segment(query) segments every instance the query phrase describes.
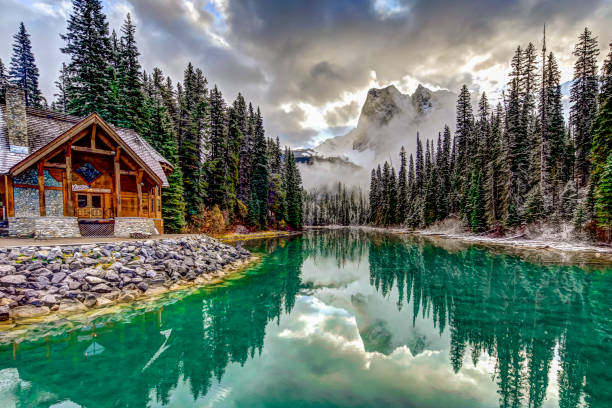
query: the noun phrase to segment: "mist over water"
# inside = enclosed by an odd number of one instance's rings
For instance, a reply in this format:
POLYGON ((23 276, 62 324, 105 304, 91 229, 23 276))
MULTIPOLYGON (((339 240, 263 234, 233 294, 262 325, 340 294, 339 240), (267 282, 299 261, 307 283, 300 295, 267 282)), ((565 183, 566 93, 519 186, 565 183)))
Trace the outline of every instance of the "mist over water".
POLYGON ((90 321, 36 328, 28 340, 0 346, 0 406, 127 407, 312 407, 335 406, 501 407, 607 407, 612 399, 610 365, 612 361, 612 269, 598 268, 586 270, 573 266, 541 265, 474 247, 449 251, 417 239, 345 229, 305 233, 302 237, 269 240, 248 244, 263 260, 238 279, 141 308, 136 305, 122 312, 90 321))

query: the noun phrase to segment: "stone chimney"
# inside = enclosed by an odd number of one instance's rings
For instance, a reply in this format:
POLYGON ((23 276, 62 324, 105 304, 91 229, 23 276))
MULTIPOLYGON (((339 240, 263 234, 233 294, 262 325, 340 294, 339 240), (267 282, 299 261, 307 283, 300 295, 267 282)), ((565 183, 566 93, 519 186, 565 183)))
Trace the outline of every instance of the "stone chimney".
POLYGON ((25 95, 22 89, 13 85, 7 85, 6 90, 6 119, 8 134, 9 147, 11 152, 20 153, 29 153, 29 143, 27 131, 27 126, 25 100, 25 95))

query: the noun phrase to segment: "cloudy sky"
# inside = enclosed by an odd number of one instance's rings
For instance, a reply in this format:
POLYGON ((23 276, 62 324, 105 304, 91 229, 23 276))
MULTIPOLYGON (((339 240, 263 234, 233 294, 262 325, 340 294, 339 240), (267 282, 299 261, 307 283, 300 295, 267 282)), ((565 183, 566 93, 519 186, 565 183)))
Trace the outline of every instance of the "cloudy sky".
MULTIPOLYGON (((137 25, 137 37, 143 68, 150 71, 155 65, 178 81, 188 60, 202 68, 211 84, 218 84, 229 102, 240 92, 262 108, 267 134, 294 146, 311 146, 332 135, 342 134, 355 125, 368 88, 394 84, 403 92, 412 92, 419 82, 431 88, 455 91, 465 82, 473 90, 498 95, 505 84, 513 49, 532 41, 540 48, 542 25, 546 21, 548 49, 557 54, 562 70, 562 82, 571 79, 573 59, 571 52, 579 32, 587 25, 599 38, 603 58, 612 39, 612 0, 502 0, 496 1, 383 0, 103 0, 111 27, 118 30, 128 11, 137 25)), ((65 0, 0 0, 0 57, 7 65, 13 35, 20 21, 24 22, 32 37, 33 48, 41 74, 41 87, 48 99, 54 92, 53 82, 64 57, 58 49, 64 44, 59 35, 64 32, 72 2, 65 0)))

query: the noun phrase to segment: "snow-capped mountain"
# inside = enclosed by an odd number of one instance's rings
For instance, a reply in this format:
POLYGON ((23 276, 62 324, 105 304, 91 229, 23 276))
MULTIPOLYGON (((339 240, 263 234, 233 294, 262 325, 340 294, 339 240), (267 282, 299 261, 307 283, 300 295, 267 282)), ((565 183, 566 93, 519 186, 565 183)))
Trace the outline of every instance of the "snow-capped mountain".
POLYGON ((350 184, 366 185, 369 181, 369 170, 378 163, 390 160, 397 166, 399 160, 398 155, 400 149, 403 145, 409 154, 416 151, 416 136, 418 131, 423 139, 434 138, 443 130, 445 124, 449 125, 454 133, 456 95, 446 90, 431 91, 420 84, 412 95, 403 94, 392 85, 384 88, 369 90, 366 100, 362 108, 357 127, 345 135, 335 137, 325 141, 313 149, 304 150, 301 168, 305 186, 321 184, 328 184, 340 181, 350 184))

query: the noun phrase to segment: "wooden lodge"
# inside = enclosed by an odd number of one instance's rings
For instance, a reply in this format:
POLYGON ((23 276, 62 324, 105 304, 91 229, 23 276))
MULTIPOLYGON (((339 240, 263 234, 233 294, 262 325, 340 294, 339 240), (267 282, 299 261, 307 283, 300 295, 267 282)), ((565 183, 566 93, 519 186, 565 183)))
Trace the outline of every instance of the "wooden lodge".
POLYGON ((24 107, 23 91, 11 86, 7 89, 5 105, 0 105, 0 184, 1 218, 10 236, 33 236, 38 237, 116 235, 121 236, 162 233, 161 189, 168 184, 166 176, 173 170, 169 162, 133 130, 112 126, 95 113, 82 118, 24 107))

